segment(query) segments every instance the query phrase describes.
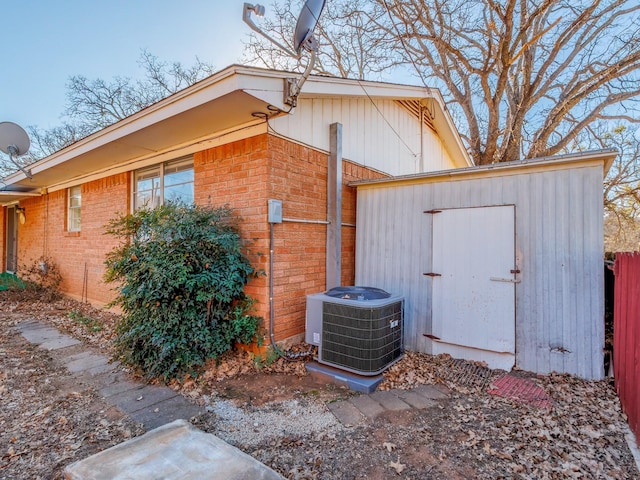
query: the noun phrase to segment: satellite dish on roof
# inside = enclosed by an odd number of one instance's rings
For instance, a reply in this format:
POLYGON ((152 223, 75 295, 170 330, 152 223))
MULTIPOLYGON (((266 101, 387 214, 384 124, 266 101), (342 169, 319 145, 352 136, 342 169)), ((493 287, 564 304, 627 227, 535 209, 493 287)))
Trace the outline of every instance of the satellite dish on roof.
POLYGON ((294 108, 297 103, 297 97, 300 92, 302 86, 310 74, 314 66, 318 49, 318 43, 313 34, 325 5, 327 0, 306 0, 302 8, 297 20, 293 39, 294 51, 283 45, 264 32, 255 24, 251 18, 252 12, 259 16, 263 16, 265 12, 265 8, 260 5, 253 5, 248 3, 244 3, 243 12, 243 21, 258 33, 292 57, 299 59, 304 49, 312 55, 305 70, 299 79, 286 79, 285 86, 284 103, 294 108))
POLYGON ((8 154, 10 159, 15 165, 19 169, 29 178, 33 178, 31 172, 25 169, 17 162, 15 157, 23 155, 28 152, 30 145, 29 136, 23 128, 12 122, 0 122, 0 149, 3 153, 8 154))
POLYGON ((294 50, 300 55, 302 49, 313 52, 318 50, 318 46, 313 33, 326 3, 326 0, 307 0, 303 6, 297 21, 294 33, 294 50))

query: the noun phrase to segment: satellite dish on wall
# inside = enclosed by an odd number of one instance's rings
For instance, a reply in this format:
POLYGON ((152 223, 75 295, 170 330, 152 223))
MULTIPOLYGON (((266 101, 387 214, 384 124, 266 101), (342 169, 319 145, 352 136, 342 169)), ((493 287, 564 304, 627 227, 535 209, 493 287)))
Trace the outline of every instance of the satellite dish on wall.
POLYGON ((0 122, 0 150, 6 154, 18 156, 26 153, 30 146, 30 140, 25 130, 18 125, 12 122, 0 122))
POLYGON ((258 33, 292 57, 299 59, 304 49, 312 55, 305 70, 299 79, 286 79, 285 86, 284 103, 294 108, 297 103, 297 97, 300 92, 302 86, 310 74, 314 66, 318 49, 318 43, 313 34, 321 14, 326 4, 326 0, 306 0, 302 8, 297 20, 293 38, 294 51, 283 45, 264 32, 255 24, 251 18, 252 12, 259 16, 263 16, 265 12, 265 8, 260 5, 253 5, 248 3, 244 3, 243 12, 243 21, 258 33))
POLYGON ((25 169, 16 161, 15 157, 23 155, 28 152, 30 145, 29 136, 23 128, 12 122, 0 122, 0 149, 3 153, 8 154, 10 159, 15 165, 19 169, 29 178, 33 178, 31 172, 25 169))

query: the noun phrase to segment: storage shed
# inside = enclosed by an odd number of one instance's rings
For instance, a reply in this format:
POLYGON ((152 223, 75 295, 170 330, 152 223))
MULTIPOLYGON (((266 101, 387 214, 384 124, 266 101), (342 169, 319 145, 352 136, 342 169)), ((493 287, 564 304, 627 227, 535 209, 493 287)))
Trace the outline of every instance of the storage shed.
POLYGON ((509 370, 514 366, 537 373, 562 372, 593 380, 603 377, 604 314, 603 285, 603 178, 617 152, 609 149, 591 152, 382 179, 352 182, 357 187, 356 284, 375 286, 405 297, 405 349, 432 354, 448 353, 454 357, 486 362, 491 367, 509 370))

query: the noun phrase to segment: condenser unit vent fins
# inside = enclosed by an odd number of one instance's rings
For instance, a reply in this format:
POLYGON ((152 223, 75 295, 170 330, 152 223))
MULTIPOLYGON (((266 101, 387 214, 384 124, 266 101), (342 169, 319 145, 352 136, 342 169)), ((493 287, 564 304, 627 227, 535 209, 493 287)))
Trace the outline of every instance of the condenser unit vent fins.
POLYGON ((322 310, 322 339, 319 354, 319 361, 363 375, 377 375, 402 357, 403 301, 396 298, 393 302, 372 307, 365 302, 336 303, 324 300, 322 310))

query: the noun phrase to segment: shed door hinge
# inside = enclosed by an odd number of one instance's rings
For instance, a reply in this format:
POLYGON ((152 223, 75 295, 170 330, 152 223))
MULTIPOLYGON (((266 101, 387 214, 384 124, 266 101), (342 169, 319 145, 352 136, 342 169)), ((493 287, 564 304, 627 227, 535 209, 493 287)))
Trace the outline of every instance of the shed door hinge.
POLYGON ((422 274, 425 276, 436 277, 442 276, 441 274, 432 272, 427 272, 422 274))
POLYGON ((433 209, 431 210, 423 211, 423 213, 428 214, 435 214, 440 213, 443 211, 441 210, 433 209))

